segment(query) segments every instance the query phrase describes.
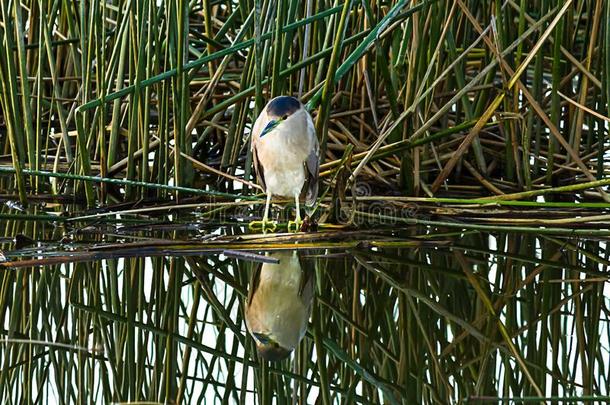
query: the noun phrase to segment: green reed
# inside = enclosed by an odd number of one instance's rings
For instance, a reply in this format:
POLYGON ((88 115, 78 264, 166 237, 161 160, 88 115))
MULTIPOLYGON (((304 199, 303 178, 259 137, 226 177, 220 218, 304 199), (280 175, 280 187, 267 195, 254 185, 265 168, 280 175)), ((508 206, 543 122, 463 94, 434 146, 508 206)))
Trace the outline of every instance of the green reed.
MULTIPOLYGON (((181 187, 204 186, 233 192, 231 184, 218 184, 193 168, 191 158, 231 174, 242 169, 251 177, 247 131, 265 99, 281 93, 300 94, 314 115, 326 162, 336 164, 348 143, 361 158, 352 177, 378 178, 409 195, 469 194, 474 197, 524 191, 603 179, 607 107, 610 63, 607 40, 608 5, 581 1, 491 2, 373 2, 315 3, 253 1, 201 3, 184 6, 142 0, 110 4, 100 1, 75 5, 59 0, 48 2, 2 3, 1 106, 5 131, 0 131, 0 146, 7 155, 0 160, 15 169, 15 190, 24 204, 32 191, 83 195, 90 205, 140 197, 175 195, 166 191, 153 192, 145 184, 172 184, 181 187), (54 183, 24 173, 23 168, 141 182, 118 195, 115 187, 77 180, 54 183), (446 130, 447 136, 433 137, 446 130)), ((601 198, 608 199, 604 189, 597 188, 601 198)))

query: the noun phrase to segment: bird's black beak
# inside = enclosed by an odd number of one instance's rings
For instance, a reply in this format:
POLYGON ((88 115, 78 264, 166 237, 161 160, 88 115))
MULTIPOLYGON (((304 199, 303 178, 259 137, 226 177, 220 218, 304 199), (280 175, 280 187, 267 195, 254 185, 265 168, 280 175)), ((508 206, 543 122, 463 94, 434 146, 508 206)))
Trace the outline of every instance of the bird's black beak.
POLYGON ((277 119, 279 120, 270 120, 263 130, 260 135, 260 139, 261 138, 270 132, 275 128, 284 120, 281 119, 277 119))

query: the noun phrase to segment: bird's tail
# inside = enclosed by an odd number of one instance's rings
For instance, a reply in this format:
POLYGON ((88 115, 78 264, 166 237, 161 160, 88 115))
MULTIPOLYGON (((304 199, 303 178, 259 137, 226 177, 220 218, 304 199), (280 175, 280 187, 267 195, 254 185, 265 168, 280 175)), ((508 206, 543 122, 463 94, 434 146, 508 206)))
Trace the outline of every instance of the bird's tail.
POLYGON ((308 214, 310 214, 314 207, 317 199, 318 191, 318 182, 316 178, 316 181, 310 181, 308 185, 306 194, 305 199, 305 207, 308 214))
POLYGON ((310 215, 315 204, 318 195, 319 175, 319 160, 318 151, 314 149, 309 155, 306 161, 306 166, 308 175, 308 179, 306 195, 305 202, 307 214, 310 215))

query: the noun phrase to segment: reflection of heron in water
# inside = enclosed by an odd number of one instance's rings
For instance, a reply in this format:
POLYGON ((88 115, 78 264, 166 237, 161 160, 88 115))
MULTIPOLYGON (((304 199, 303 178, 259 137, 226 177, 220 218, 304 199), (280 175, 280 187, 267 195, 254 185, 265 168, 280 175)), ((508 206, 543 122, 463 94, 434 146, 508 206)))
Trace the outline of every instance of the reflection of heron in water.
POLYGON ((250 333, 255 340, 258 354, 265 359, 271 361, 277 361, 287 358, 302 339, 306 331, 310 314, 313 297, 313 272, 305 270, 296 251, 282 251, 269 254, 274 258, 279 259, 279 264, 267 263, 257 266, 252 276, 246 304, 245 318, 247 327, 250 333))

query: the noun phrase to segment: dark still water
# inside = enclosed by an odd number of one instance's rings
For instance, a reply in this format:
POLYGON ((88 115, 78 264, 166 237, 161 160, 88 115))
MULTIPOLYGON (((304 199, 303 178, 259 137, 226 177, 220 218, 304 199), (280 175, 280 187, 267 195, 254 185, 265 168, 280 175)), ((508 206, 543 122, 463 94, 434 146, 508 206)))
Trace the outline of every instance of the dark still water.
POLYGON ((251 234, 245 226, 228 226, 207 221, 197 214, 171 214, 161 218, 146 215, 109 215, 73 220, 57 215, 57 207, 26 211, 6 203, 1 212, 0 312, 2 319, 0 398, 1 403, 145 403, 386 403, 390 404, 523 401, 576 402, 576 397, 604 402, 609 392, 608 266, 610 262, 606 236, 591 237, 535 233, 504 233, 452 227, 384 224, 365 230, 329 229, 307 234, 251 234))

